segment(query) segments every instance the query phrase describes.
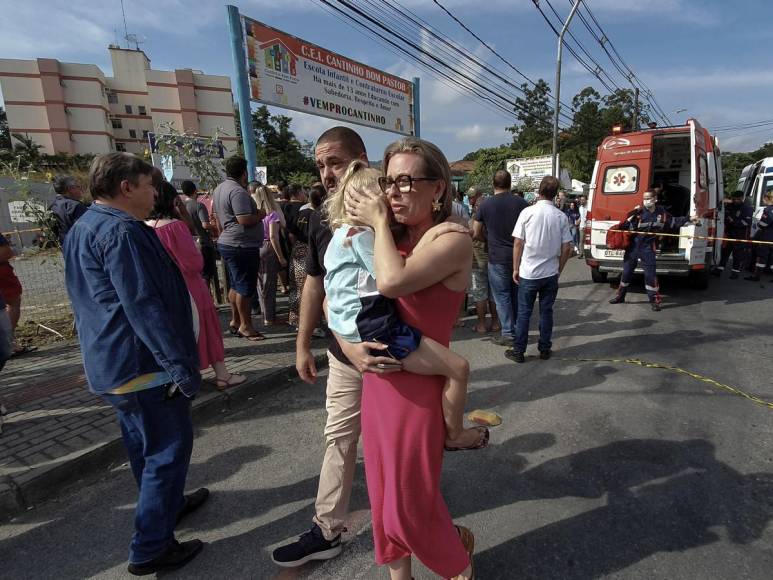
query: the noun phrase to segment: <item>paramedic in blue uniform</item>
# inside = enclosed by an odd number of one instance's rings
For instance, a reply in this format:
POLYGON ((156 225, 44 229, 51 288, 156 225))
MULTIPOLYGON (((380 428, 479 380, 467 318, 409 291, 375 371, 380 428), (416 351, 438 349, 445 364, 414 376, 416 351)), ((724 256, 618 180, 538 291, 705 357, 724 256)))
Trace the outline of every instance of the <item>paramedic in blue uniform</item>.
POLYGON ((773 192, 768 191, 763 197, 764 209, 757 223, 757 231, 752 240, 768 243, 757 244, 756 251, 756 260, 753 274, 745 278, 745 280, 752 281, 760 281, 760 275, 765 268, 773 246, 773 192))
POLYGON ((657 234, 670 230, 677 230, 688 222, 698 223, 697 218, 681 217, 671 217, 662 206, 656 205, 657 195, 651 191, 646 191, 643 196, 643 207, 637 206, 629 214, 622 229, 647 233, 633 234, 629 245, 624 254, 624 265, 619 287, 616 296, 609 301, 612 305, 625 302, 626 293, 638 263, 641 259, 645 280, 645 286, 651 307, 653 311, 660 311, 661 298, 659 292, 659 287, 656 275, 656 246, 657 234))
POLYGON ((740 241, 728 242, 722 249, 722 253, 719 265, 711 273, 718 277, 722 275, 729 257, 732 253, 733 263, 730 279, 737 279, 747 259, 747 242, 753 217, 753 210, 748 204, 744 203, 744 195, 742 191, 735 191, 731 197, 731 202, 725 205, 725 237, 740 241))

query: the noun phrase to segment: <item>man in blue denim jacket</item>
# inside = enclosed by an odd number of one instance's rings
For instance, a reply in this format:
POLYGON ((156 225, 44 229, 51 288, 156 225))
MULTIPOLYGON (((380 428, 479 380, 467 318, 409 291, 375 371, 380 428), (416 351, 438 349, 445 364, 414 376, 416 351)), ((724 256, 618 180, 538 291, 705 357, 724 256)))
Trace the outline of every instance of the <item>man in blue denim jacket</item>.
POLYGON ((71 229, 64 242, 65 282, 73 307, 89 388, 115 407, 139 493, 135 516, 135 528, 129 554, 129 573, 142 575, 181 567, 198 554, 204 545, 199 540, 177 543, 173 530, 181 518, 199 507, 210 493, 204 488, 186 497, 183 492, 192 449, 191 401, 201 386, 191 301, 183 277, 153 231, 142 222, 153 208, 156 192, 152 184, 152 166, 131 154, 111 153, 95 158, 90 170, 90 190, 95 202, 71 229))

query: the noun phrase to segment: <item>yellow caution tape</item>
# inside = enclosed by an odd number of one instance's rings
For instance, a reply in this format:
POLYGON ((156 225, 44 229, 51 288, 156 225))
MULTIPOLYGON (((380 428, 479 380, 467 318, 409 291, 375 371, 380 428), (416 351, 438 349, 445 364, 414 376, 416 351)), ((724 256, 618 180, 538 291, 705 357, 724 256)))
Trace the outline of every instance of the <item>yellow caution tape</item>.
POLYGON ((748 393, 735 387, 721 383, 711 378, 674 366, 658 363, 649 362, 638 359, 623 359, 581 358, 563 358, 555 357, 559 360, 574 362, 599 362, 625 364, 630 364, 647 368, 659 369, 666 370, 685 375, 702 382, 735 395, 742 397, 758 405, 773 409, 773 402, 767 401, 756 395, 748 393))
MULTIPOLYGON (((739 242, 753 244, 773 245, 773 241, 768 241, 720 237, 712 236, 705 236, 682 234, 664 233, 658 232, 631 230, 619 230, 622 232, 633 235, 642 235, 662 237, 669 237, 686 238, 735 242, 739 242)), ((591 228, 592 230, 606 232, 610 230, 603 228, 591 228)))

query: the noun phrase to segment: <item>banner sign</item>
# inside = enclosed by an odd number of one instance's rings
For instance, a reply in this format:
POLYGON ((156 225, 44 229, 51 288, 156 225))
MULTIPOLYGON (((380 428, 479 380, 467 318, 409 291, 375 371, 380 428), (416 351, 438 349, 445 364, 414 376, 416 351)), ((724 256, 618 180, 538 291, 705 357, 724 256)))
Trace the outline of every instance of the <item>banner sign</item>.
POLYGON ((542 157, 521 158, 506 160, 506 169, 511 175, 513 179, 528 177, 539 180, 548 175, 552 175, 552 156, 540 156, 542 157))
MULTIPOLYGON (((9 201, 8 206, 9 214, 11 222, 16 223, 33 223, 37 221, 34 215, 25 211, 25 201, 9 201)), ((29 205, 35 208, 40 212, 45 212, 45 207, 39 203, 29 202, 29 205)))
MULTIPOLYGON (((506 161, 506 170, 510 173, 513 185, 522 181, 520 180, 530 179, 535 189, 539 184, 542 178, 546 176, 552 175, 552 155, 544 156, 524 158, 510 159, 506 161)), ((559 179, 561 187, 571 189, 571 176, 567 169, 560 167, 560 157, 558 157, 560 178, 559 179)))
POLYGON ((242 23, 251 99, 262 103, 406 135, 413 135, 414 131, 412 100, 413 86, 410 81, 391 75, 337 54, 243 16, 242 23))

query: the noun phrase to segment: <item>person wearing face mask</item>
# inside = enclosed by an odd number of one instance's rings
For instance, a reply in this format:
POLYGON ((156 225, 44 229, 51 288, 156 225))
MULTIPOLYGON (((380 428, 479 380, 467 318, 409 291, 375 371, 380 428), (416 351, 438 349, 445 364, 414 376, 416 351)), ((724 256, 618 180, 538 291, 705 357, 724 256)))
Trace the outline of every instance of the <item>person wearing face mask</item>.
POLYGON ((725 205, 725 237, 734 239, 739 241, 728 242, 723 248, 719 265, 711 271, 714 276, 721 277, 731 253, 733 259, 730 279, 737 279, 747 259, 747 245, 746 241, 749 237, 749 232, 753 217, 753 210, 748 204, 744 203, 744 195, 742 191, 735 191, 731 197, 731 203, 725 205))
POLYGON ((652 191, 646 191, 643 196, 643 207, 637 206, 629 213, 624 225, 624 229, 643 233, 633 234, 631 241, 624 254, 624 264, 621 278, 617 293, 609 302, 613 304, 624 303, 628 287, 640 259, 641 260, 645 279, 645 288, 653 311, 661 311, 661 298, 656 273, 656 249, 657 234, 670 230, 677 230, 688 222, 699 223, 696 217, 671 217, 663 207, 656 204, 657 195, 652 191))

